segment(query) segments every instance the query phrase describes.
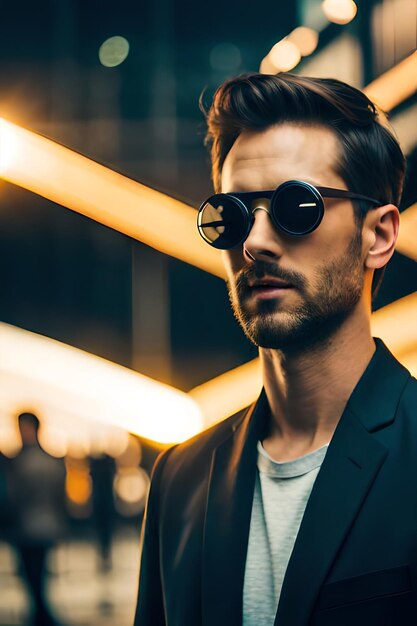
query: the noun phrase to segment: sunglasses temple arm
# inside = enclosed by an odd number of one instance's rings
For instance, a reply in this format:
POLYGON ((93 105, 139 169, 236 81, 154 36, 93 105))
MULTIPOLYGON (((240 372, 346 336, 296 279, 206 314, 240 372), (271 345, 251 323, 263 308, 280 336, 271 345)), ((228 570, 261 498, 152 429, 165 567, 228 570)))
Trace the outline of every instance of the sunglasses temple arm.
POLYGON ((335 198, 347 198, 351 199, 364 200, 372 203, 377 206, 381 206, 381 202, 373 198, 345 190, 336 190, 331 188, 323 187, 317 187, 317 189, 324 197, 335 198))

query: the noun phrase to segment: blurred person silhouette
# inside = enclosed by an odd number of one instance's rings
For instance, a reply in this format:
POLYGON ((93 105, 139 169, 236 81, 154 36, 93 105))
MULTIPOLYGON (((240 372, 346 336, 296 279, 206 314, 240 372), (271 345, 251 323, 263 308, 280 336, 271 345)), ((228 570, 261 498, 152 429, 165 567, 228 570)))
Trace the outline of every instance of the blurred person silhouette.
POLYGON ((64 461, 50 456, 39 444, 38 433, 40 425, 39 419, 32 413, 25 412, 17 416, 22 443, 22 449, 11 463, 10 486, 10 496, 13 520, 13 541, 20 557, 28 587, 33 602, 32 619, 33 626, 48 626, 57 625, 57 621, 53 618, 49 607, 46 590, 47 559, 50 549, 65 536, 66 523, 65 500, 65 487, 66 473, 64 461))
POLYGON ((0 451, 0 540, 8 541, 9 539, 12 525, 10 517, 11 513, 9 505, 9 472, 10 458, 4 455, 2 451, 0 451))
POLYGON ((90 458, 90 470, 93 489, 92 494, 93 518, 96 530, 101 561, 101 570, 104 572, 111 570, 112 566, 112 558, 111 554, 112 540, 114 530, 115 512, 113 493, 113 483, 116 471, 115 459, 105 453, 104 455, 90 458))

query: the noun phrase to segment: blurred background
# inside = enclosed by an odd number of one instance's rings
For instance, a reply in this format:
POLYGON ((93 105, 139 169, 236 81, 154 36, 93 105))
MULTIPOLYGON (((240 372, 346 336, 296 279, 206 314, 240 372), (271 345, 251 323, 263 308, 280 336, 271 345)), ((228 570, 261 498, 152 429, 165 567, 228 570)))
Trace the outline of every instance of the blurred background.
MULTIPOLYGON (((74 0, 3 3, 0 27, 0 116, 49 138, 112 169, 196 207, 211 192, 209 161, 204 145, 205 125, 198 98, 208 106, 215 89, 226 78, 247 71, 292 71, 306 75, 335 77, 363 88, 410 56, 417 48, 417 0, 303 0, 248 3, 214 1, 204 5, 186 0, 121 0, 117 3, 74 0)), ((223 280, 11 183, 0 181, 0 321, 64 343, 185 391, 256 357, 256 350, 245 340, 230 311, 223 280)), ((128 626, 132 621, 136 594, 140 528, 152 464, 163 445, 104 420, 87 421, 73 410, 71 416, 43 414, 39 406, 28 406, 24 393, 16 403, 7 396, 7 368, 14 351, 0 341, 0 625, 35 624, 36 606, 48 601, 53 619, 45 613, 37 624, 128 626), (39 587, 39 575, 27 566, 29 548, 37 552, 31 563, 44 561, 43 590, 39 587), (31 417, 19 429, 18 414, 36 412, 41 429, 31 417), (27 528, 24 519, 37 519, 37 528, 27 528)), ((408 170, 402 211, 417 202, 417 94, 414 87, 398 98, 389 114, 391 124, 407 157, 408 170)), ((390 264, 374 307, 376 311, 417 290, 417 263, 398 251, 390 264)))

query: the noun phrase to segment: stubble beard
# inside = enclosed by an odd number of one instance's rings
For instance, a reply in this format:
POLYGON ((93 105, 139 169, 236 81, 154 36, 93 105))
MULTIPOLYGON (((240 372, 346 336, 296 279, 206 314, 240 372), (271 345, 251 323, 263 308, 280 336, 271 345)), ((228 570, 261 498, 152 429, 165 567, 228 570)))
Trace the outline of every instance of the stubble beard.
POLYGON ((364 280, 361 258, 362 237, 359 228, 345 252, 337 258, 326 264, 322 264, 317 270, 314 277, 314 292, 308 291, 305 278, 301 274, 281 270, 275 264, 262 262, 244 268, 237 278, 236 282, 228 287, 230 300, 233 312, 247 338, 257 347, 275 349, 294 353, 307 350, 330 341, 337 331, 352 312, 362 296, 364 280), (297 289, 302 298, 302 303, 291 308, 285 306, 285 295, 283 304, 275 299, 257 300, 256 309, 247 307, 246 301, 248 294, 248 281, 254 278, 260 278, 267 275, 285 280, 297 289))

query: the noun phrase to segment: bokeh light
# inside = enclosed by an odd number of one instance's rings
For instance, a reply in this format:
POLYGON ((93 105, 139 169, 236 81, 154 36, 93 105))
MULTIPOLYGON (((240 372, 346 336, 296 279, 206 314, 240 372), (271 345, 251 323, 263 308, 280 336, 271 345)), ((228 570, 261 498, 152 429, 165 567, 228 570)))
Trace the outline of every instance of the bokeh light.
POLYGON ((119 512, 126 516, 130 516, 140 514, 144 509, 147 495, 149 488, 150 480, 144 469, 131 467, 132 468, 119 468, 116 476, 114 480, 114 491, 116 498, 116 507, 119 512))
POLYGON ((302 57, 303 56, 307 56, 313 53, 317 47, 318 43, 319 37, 318 33, 313 29, 305 26, 300 26, 291 32, 287 39, 296 45, 302 57))
POLYGON ((353 20, 357 12, 357 6, 353 0, 324 0, 322 3, 322 9, 326 17, 332 22, 342 25, 346 24, 353 20))
POLYGON ((106 67, 115 67, 121 64, 127 57, 129 53, 129 42, 123 36, 112 36, 102 43, 99 49, 99 59, 102 65, 106 67))
POLYGON ((300 62, 301 56, 298 46, 287 38, 285 38, 273 46, 268 56, 272 64, 273 64, 277 71, 290 71, 300 62))
POLYGON ((117 458, 118 467, 135 467, 139 466, 142 460, 142 449, 138 439, 132 435, 127 434, 127 444, 124 449, 117 458))
POLYGON ((58 425, 55 425, 45 421, 41 423, 39 431, 39 442, 42 448, 49 454, 57 458, 62 458, 68 453, 68 437, 64 429, 58 425))

